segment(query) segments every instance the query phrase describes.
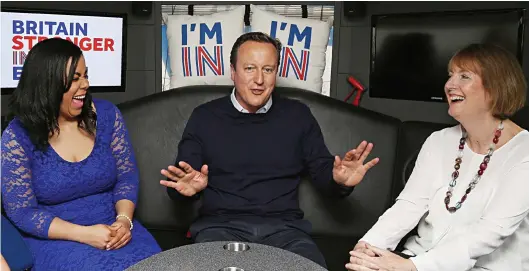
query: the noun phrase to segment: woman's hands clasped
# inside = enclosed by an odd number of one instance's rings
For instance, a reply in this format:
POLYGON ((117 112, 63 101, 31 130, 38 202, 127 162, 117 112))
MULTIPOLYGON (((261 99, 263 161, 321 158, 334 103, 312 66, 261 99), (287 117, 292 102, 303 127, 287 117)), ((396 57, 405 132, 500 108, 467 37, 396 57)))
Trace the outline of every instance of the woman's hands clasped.
POLYGON ((131 226, 129 222, 123 218, 119 218, 109 227, 116 228, 117 228, 116 233, 108 243, 106 247, 107 250, 119 249, 129 243, 132 237, 131 231, 130 230, 130 226, 131 226))
POLYGON ((345 265, 346 269, 352 271, 372 271, 376 270, 383 271, 417 271, 413 262, 387 250, 376 247, 361 241, 355 247, 350 253, 350 262, 345 265))
POLYGON ((99 249, 106 250, 112 250, 119 249, 123 247, 130 242, 132 236, 130 228, 129 222, 121 219, 117 219, 112 225, 98 224, 84 227, 83 231, 79 238, 79 242, 86 244, 99 249))
POLYGON ((106 249, 107 245, 112 239, 112 237, 116 236, 117 231, 120 226, 111 226, 103 224, 98 224, 94 225, 85 227, 79 239, 80 242, 95 247, 99 249, 106 249))

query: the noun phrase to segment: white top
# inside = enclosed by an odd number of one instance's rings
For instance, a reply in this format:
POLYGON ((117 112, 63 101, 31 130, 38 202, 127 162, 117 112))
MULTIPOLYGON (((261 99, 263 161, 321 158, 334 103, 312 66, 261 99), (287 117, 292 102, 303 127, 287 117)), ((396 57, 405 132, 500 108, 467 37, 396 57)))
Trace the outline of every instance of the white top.
MULTIPOLYGON (((249 111, 242 107, 238 101, 237 100, 235 94, 235 89, 234 87, 231 96, 230 94, 231 101, 233 105, 239 112, 244 113, 249 113, 249 111)), ((270 96, 266 104, 255 112, 258 114, 263 113, 269 112, 268 111, 272 105, 272 96, 270 96)))
MULTIPOLYGON (((418 224, 418 236, 413 236, 406 241, 404 253, 416 256, 411 258, 418 271, 450 271, 475 270, 516 271, 529 270, 529 132, 524 130, 494 152, 485 172, 460 209, 453 213, 447 212, 444 201, 454 168, 459 142, 462 134, 460 125, 432 133, 422 146, 414 169, 404 189, 398 197, 396 203, 381 216, 378 221, 361 240, 382 248, 393 250, 401 239, 418 224)), ((465 144, 459 176, 449 206, 454 206, 461 199, 483 160, 484 155, 476 154, 465 144)))

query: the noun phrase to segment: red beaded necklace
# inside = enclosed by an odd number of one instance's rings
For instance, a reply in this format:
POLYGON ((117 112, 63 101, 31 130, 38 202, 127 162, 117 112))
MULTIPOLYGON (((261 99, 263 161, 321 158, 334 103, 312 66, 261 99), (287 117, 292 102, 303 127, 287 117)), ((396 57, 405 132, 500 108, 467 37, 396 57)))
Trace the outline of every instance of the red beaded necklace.
POLYGON ((460 141, 459 147, 458 156, 455 160, 455 170, 452 175, 452 180, 449 185, 448 191, 446 192, 446 196, 444 200, 446 208, 450 213, 453 213, 460 209, 463 203, 467 198, 468 194, 473 190, 483 174, 486 169, 492 155, 498 142, 501 135, 501 131, 503 130, 503 121, 501 121, 494 135, 493 142, 490 146, 487 154, 484 158, 482 163, 480 164, 479 169, 473 179, 462 198, 457 202, 455 206, 451 207, 449 205, 453 190, 457 183, 457 179, 459 175, 459 170, 461 162, 462 164, 463 151, 467 136, 466 132, 463 127, 463 135, 460 141))

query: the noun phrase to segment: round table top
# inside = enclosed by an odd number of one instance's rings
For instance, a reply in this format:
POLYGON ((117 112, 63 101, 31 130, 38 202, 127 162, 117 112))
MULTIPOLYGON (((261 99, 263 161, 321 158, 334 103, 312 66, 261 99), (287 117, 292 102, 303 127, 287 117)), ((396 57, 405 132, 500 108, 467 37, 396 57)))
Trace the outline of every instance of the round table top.
POLYGON ((312 261, 294 253, 278 248, 270 246, 252 243, 244 243, 224 241, 222 242, 216 242, 198 243, 174 248, 149 257, 126 269, 128 271, 157 270, 203 271, 251 271, 264 270, 268 271, 301 270, 305 271, 310 270, 318 271, 327 270, 312 261), (249 249, 241 251, 244 246, 249 249))

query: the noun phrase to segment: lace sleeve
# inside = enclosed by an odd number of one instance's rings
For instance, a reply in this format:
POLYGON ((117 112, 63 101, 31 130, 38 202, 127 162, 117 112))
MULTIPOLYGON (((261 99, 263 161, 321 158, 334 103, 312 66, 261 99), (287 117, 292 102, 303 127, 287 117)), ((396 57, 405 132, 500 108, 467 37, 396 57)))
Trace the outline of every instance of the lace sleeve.
POLYGON ((124 121, 118 108, 114 106, 115 110, 115 120, 114 122, 111 143, 112 152, 116 161, 117 170, 118 172, 117 183, 114 189, 114 203, 122 199, 127 199, 136 204, 137 198, 139 179, 136 163, 132 147, 129 141, 128 136, 124 121))
POLYGON ((3 134, 1 140, 2 159, 1 164, 2 192, 2 200, 7 215, 18 228, 27 233, 42 238, 48 238, 48 232, 51 222, 54 217, 50 212, 40 209, 32 187, 32 179, 30 162, 30 158, 23 147, 13 128, 7 128, 3 134))

